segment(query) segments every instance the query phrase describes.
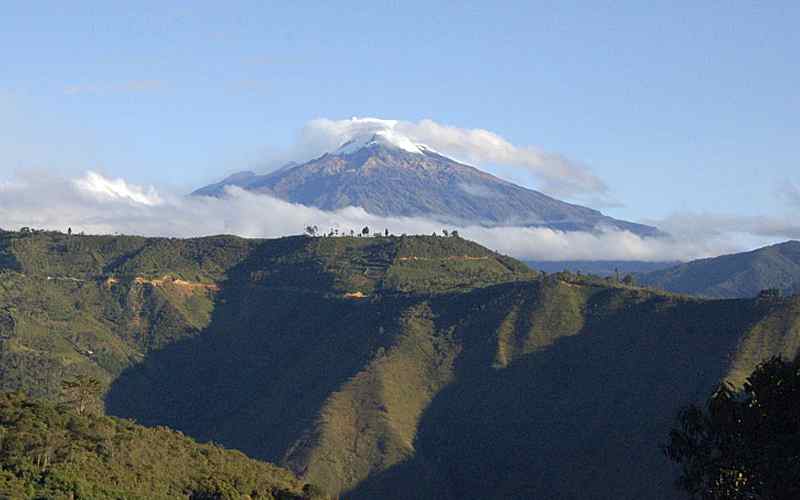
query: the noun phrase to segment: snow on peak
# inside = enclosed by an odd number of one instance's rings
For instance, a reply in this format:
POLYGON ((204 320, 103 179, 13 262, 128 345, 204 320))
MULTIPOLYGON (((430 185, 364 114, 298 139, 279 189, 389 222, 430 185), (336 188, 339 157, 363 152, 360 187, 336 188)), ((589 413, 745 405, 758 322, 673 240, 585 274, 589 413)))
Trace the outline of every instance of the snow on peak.
POLYGON ((422 154, 423 150, 421 146, 416 144, 407 137, 392 130, 384 130, 368 134, 355 137, 346 142, 336 150, 335 154, 350 154, 363 148, 375 145, 391 148, 398 149, 412 153, 422 154))
POLYGON ((397 120, 385 120, 374 118, 354 118, 350 121, 352 133, 342 145, 333 154, 350 154, 363 148, 375 145, 402 150, 410 153, 421 154, 430 149, 420 144, 415 143, 412 139, 396 130, 397 120))

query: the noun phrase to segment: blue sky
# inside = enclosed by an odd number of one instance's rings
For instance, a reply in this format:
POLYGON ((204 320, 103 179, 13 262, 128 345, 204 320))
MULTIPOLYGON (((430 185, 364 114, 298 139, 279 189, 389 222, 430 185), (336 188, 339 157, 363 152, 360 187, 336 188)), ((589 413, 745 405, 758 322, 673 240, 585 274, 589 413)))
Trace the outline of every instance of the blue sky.
MULTIPOLYGON (((602 2, 463 2, 226 2, 141 2, 123 8, 113 2, 14 2, 4 6, 0 27, 0 180, 31 167, 73 176, 90 168, 140 184, 168 185, 187 191, 232 171, 257 167, 295 142, 299 130, 311 119, 367 116, 414 121, 427 118, 455 127, 487 129, 518 145, 534 146, 584 165, 610 187, 610 195, 623 206, 604 208, 608 214, 633 220, 658 219, 686 211, 739 215, 784 215, 796 208, 780 186, 800 181, 800 64, 798 64, 800 4, 796 2, 602 2)), ((536 179, 521 179, 534 188, 536 179)))

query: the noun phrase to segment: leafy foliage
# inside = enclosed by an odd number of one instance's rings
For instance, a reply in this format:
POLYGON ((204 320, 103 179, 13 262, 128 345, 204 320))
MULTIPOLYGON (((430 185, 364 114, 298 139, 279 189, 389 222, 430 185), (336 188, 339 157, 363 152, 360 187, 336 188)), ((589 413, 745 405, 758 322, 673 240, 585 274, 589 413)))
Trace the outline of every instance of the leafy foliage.
POLYGON ((206 281, 222 278, 226 270, 248 255, 252 248, 258 245, 258 240, 247 240, 231 236, 224 236, 190 239, 158 238, 147 238, 136 236, 88 236, 70 235, 54 232, 28 234, 5 232, 0 235, 0 261, 6 269, 12 269, 27 275, 37 275, 58 278, 86 279, 113 276, 135 276, 160 277, 167 273, 189 280, 206 281))
POLYGON ((322 498, 317 489, 305 486, 287 470, 250 459, 238 452, 225 450, 214 444, 199 444, 177 432, 162 427, 149 429, 124 420, 98 415, 80 414, 52 404, 32 400, 20 393, 0 393, 0 498, 148 499, 232 499, 249 498, 289 500, 293 499, 322 498))
POLYGON ((732 500, 759 499, 786 500, 800 498, 800 359, 789 363, 777 357, 761 363, 749 378, 740 392, 736 392, 727 384, 721 385, 709 399, 705 409, 691 404, 679 413, 677 425, 670 433, 669 442, 664 449, 670 459, 681 465, 680 487, 693 498, 707 500, 732 500))
POLYGON ((80 375, 72 379, 63 381, 62 386, 67 402, 72 405, 76 412, 80 415, 94 411, 98 408, 98 400, 102 392, 102 385, 99 380, 84 375, 80 375))

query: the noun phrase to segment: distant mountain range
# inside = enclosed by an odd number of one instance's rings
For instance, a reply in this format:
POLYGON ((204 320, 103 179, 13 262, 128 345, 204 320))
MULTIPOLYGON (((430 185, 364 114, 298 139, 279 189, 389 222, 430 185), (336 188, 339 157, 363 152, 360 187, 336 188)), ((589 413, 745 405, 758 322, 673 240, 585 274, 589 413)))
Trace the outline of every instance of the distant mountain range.
POLYGON ((284 200, 326 210, 334 210, 349 206, 363 207, 369 213, 380 216, 424 217, 456 225, 511 226, 545 227, 566 231, 594 231, 605 228, 629 231, 641 236, 659 236, 658 228, 611 218, 593 209, 561 201, 534 190, 525 188, 449 158, 394 132, 384 131, 358 137, 344 144, 337 150, 302 164, 289 164, 274 172, 261 175, 251 172, 240 172, 214 184, 196 190, 193 195, 224 196, 226 186, 236 186, 252 192, 268 194, 284 200))
POLYGON ((698 260, 668 268, 639 274, 636 279, 640 284, 678 293, 685 293, 714 298, 735 298, 754 297, 765 289, 776 289, 786 294, 800 293, 800 241, 789 241, 752 251, 698 260))

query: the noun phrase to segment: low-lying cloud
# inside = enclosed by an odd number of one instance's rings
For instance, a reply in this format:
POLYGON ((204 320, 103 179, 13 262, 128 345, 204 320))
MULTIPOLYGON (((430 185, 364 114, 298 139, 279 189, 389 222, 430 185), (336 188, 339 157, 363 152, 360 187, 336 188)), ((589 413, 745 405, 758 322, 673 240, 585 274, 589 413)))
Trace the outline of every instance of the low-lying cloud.
MULTIPOLYGON (((226 198, 187 197, 160 192, 154 187, 137 186, 120 179, 112 179, 91 171, 78 179, 67 179, 40 172, 25 172, 0 185, 0 218, 4 229, 17 229, 23 226, 49 229, 83 231, 91 234, 110 233, 187 237, 221 234, 233 234, 246 237, 276 237, 301 233, 306 225, 318 225, 322 231, 338 229, 341 234, 368 226, 374 231, 388 230, 394 234, 430 234, 444 229, 440 222, 419 218, 388 218, 371 215, 361 208, 351 207, 332 212, 290 203, 265 195, 255 194, 231 187, 226 198)), ((500 252, 524 259, 545 260, 684 260, 744 250, 743 235, 755 242, 800 237, 800 224, 788 220, 761 217, 743 218, 697 214, 679 215, 658 223, 673 235, 668 238, 643 238, 627 231, 566 232, 543 228, 499 227, 493 228, 470 226, 446 229, 458 229, 461 235, 500 252)))
POLYGON ((757 238, 772 239, 800 239, 800 220, 795 218, 759 215, 731 215, 695 212, 677 213, 658 221, 650 221, 657 224, 664 231, 686 238, 700 239, 719 238, 732 234, 747 235, 757 238))

